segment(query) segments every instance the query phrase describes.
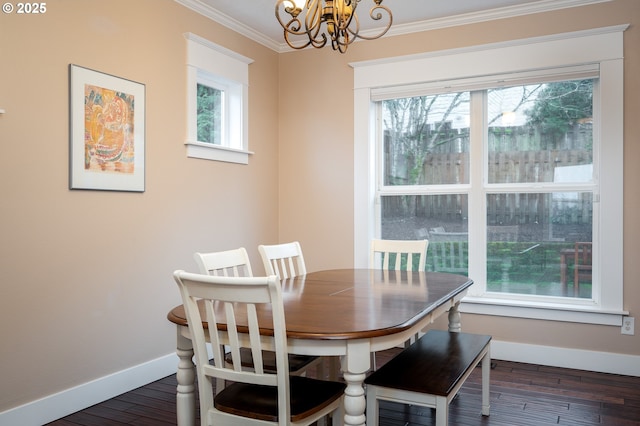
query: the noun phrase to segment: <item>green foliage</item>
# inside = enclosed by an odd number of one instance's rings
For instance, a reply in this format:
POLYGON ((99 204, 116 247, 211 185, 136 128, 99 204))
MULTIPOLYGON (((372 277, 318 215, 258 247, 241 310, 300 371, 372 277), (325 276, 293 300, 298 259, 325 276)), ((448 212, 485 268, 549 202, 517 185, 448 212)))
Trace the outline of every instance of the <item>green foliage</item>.
MULTIPOLYGON (((560 250, 573 248, 573 243, 544 243, 532 249, 533 242, 488 242, 487 249, 487 276, 488 284, 501 283, 506 272, 511 282, 532 283, 539 285, 547 285, 553 282, 559 282, 560 264, 560 250)), ((460 247, 454 250, 449 249, 441 250, 451 243, 448 242, 435 242, 430 242, 426 265, 428 271, 452 272, 466 275, 466 273, 450 269, 454 265, 464 269, 468 268, 468 242, 456 242, 460 247), (455 261, 452 257, 459 257, 455 261), (440 254, 444 253, 444 257, 440 254)))
POLYGON ((592 118, 593 114, 593 80, 578 80, 574 81, 566 81, 548 84, 541 90, 533 107, 526 111, 529 125, 540 126, 542 130, 552 133, 558 137, 562 136, 581 120, 592 118))
POLYGON ((223 91, 199 84, 197 86, 197 135, 198 141, 219 144, 221 143, 221 124, 222 108, 221 104, 223 91))

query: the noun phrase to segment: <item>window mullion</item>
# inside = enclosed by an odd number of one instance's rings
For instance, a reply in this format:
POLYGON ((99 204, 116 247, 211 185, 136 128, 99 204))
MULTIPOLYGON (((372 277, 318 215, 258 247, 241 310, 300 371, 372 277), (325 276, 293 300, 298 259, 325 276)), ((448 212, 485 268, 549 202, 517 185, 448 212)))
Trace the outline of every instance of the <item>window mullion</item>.
POLYGON ((474 285, 470 291, 470 295, 483 295, 486 291, 486 234, 486 196, 484 190, 486 179, 486 161, 487 109, 487 100, 486 91, 472 91, 470 111, 471 116, 470 129, 470 180, 471 188, 469 194, 469 267, 469 276, 474 277, 474 285))

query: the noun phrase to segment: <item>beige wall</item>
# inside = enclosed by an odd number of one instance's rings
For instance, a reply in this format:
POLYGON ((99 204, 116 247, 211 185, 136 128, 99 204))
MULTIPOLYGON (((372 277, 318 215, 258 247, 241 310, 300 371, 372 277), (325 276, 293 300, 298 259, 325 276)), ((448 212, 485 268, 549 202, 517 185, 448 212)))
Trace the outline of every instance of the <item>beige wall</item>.
MULTIPOLYGON (((298 238, 303 245, 309 270, 352 264, 353 260, 353 71, 348 64, 352 62, 447 49, 623 24, 631 24, 624 36, 625 68, 625 243, 625 287, 624 306, 633 315, 640 317, 640 287, 636 283, 640 268, 636 253, 640 250, 637 211, 640 206, 640 194, 637 188, 640 177, 640 171, 635 164, 640 155, 640 131, 635 124, 640 113, 640 3, 636 0, 617 0, 591 6, 445 29, 354 44, 344 56, 328 50, 312 50, 282 54, 280 61, 280 224, 280 237, 286 239, 298 238), (299 94, 304 86, 305 98, 299 94)), ((633 336, 622 336, 619 327, 586 325, 485 316, 465 315, 463 322, 466 331, 489 333, 497 340, 588 350, 640 355, 640 332, 633 336)), ((440 321, 437 326, 446 326, 440 321)))
MULTIPOLYGON (((7 110, 0 118, 0 139, 3 149, 1 178, 2 291, 0 299, 0 412, 7 409, 171 353, 174 349, 174 330, 165 319, 166 312, 180 300, 170 273, 177 268, 193 269, 192 251, 247 247, 258 274, 262 270, 255 247, 262 242, 301 240, 309 270, 349 266, 353 263, 353 75, 349 62, 620 24, 631 23, 625 35, 625 306, 633 315, 640 311, 640 289, 634 282, 640 271, 634 255, 639 251, 640 229, 633 215, 640 206, 640 170, 633 164, 640 154, 639 131, 633 124, 640 112, 639 84, 640 60, 640 4, 635 0, 619 0, 592 6, 354 44, 345 56, 326 49, 277 54, 169 0, 111 0, 107 2, 49 1, 45 16, 0 15, 0 107, 7 110), (68 65, 72 63, 146 84, 146 193, 70 191, 68 187, 68 65), (250 149, 256 153, 246 166, 191 159, 185 157, 185 32, 192 32, 256 60, 250 67, 250 149)), ((465 317, 466 330, 490 333, 500 340, 640 355, 640 336, 621 336, 619 328, 483 317, 465 317)))
POLYGON ((256 246, 261 242, 277 240, 277 159, 278 54, 206 19, 170 0, 125 0, 93 1, 61 0, 49 2, 45 16, 0 15, 0 105, 7 113, 0 116, 1 166, 1 244, 0 268, 3 272, 0 303, 0 411, 166 355, 175 350, 174 328, 165 320, 168 310, 181 301, 171 274, 177 268, 196 270, 192 255, 195 250, 217 250, 246 246, 257 271, 262 270, 256 246), (72 63, 146 84, 146 192, 139 193, 68 190, 68 65, 72 63), (185 158, 186 65, 185 32, 192 32, 256 60, 250 67, 250 149, 256 152, 247 166, 185 158))

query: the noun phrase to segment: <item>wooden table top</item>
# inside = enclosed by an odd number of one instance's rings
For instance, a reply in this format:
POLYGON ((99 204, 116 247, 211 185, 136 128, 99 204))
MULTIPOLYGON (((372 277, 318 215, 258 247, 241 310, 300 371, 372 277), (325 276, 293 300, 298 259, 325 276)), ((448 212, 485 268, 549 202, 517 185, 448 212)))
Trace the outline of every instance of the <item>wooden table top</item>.
MULTIPOLYGON (((281 282, 288 337, 292 338, 325 340, 369 338, 393 334, 406 330, 454 296, 465 291, 474 282, 466 276, 432 272, 405 272, 359 269, 340 269, 315 272, 281 282)), ((187 325, 184 309, 181 304, 169 312, 167 319, 178 325, 187 325)), ((259 311, 259 315, 271 316, 268 311, 259 311)))

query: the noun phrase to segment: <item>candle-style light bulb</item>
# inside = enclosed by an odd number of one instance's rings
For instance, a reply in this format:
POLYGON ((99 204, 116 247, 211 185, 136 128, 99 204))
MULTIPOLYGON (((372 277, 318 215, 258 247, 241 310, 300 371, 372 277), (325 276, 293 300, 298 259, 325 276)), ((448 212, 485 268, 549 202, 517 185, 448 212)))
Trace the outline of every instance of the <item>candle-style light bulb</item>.
POLYGON ((304 8, 305 4, 305 0, 287 0, 282 3, 284 4, 286 12, 292 14, 299 14, 302 9, 304 8))

